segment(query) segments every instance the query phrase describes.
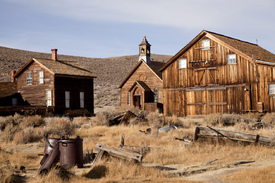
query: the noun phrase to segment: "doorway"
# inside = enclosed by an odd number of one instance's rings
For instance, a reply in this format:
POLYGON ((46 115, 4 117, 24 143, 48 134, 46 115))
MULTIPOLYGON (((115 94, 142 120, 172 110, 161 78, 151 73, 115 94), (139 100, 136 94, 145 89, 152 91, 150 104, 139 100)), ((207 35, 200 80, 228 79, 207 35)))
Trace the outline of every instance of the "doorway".
POLYGON ((141 108, 140 101, 140 96, 133 96, 133 101, 134 107, 138 107, 140 109, 141 108))

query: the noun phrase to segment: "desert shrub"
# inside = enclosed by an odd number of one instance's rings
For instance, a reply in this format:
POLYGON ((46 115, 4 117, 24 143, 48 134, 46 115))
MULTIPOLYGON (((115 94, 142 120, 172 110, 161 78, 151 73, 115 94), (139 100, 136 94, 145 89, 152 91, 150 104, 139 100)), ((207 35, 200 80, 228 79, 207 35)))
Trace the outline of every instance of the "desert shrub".
POLYGON ((72 118, 72 117, 87 116, 91 116, 91 113, 86 109, 77 109, 73 110, 68 110, 64 112, 64 116, 72 118))
POLYGON ((28 127, 15 133, 13 140, 16 144, 24 144, 34 142, 36 142, 42 139, 44 134, 43 129, 40 128, 28 127))
POLYGON ((56 121, 47 126, 45 130, 45 134, 50 135, 50 134, 53 135, 61 137, 64 136, 69 136, 74 134, 75 130, 75 125, 70 121, 69 120, 61 119, 62 120, 56 121))
POLYGON ((264 123, 265 127, 265 128, 269 128, 275 126, 275 113, 267 113, 262 117, 261 122, 264 123))
POLYGON ((8 123, 9 124, 13 123, 13 117, 11 116, 7 116, 9 117, 0 117, 0 130, 3 131, 4 131, 4 130, 8 123))
POLYGON ((239 122, 243 122, 243 121, 240 115, 236 114, 221 114, 215 113, 217 114, 210 114, 208 115, 204 118, 204 122, 208 125, 215 126, 232 126, 239 122))
POLYGON ((14 125, 19 125, 23 120, 24 118, 25 117, 17 113, 15 113, 13 117, 13 121, 14 125))
POLYGON ((40 115, 36 115, 34 116, 30 116, 24 117, 22 122, 21 122, 19 126, 23 128, 30 127, 39 127, 45 125, 45 122, 43 118, 42 119, 40 115))
POLYGON ((105 112, 100 112, 96 114, 96 119, 92 122, 96 125, 101 126, 107 126, 108 124, 108 112, 103 111, 105 112))
POLYGON ((0 139, 3 142, 12 142, 14 137, 14 135, 16 132, 20 130, 18 126, 16 126, 12 123, 8 123, 10 124, 7 124, 4 130, 1 134, 0 139))

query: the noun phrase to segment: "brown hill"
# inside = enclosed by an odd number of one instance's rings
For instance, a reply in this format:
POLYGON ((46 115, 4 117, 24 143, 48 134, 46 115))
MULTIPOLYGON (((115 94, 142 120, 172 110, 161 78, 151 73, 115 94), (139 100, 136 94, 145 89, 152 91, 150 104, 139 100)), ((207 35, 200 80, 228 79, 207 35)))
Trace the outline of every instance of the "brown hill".
MULTIPOLYGON (((138 60, 138 55, 124 56, 119 57, 101 58, 93 58, 74 56, 58 55, 58 59, 63 60, 77 61, 81 65, 85 68, 96 74, 97 78, 95 80, 95 84, 112 84, 119 85, 122 81, 136 64, 138 60)), ((51 58, 51 53, 43 53, 14 49, 4 47, 0 47, 0 82, 6 81, 10 81, 10 70, 17 70, 20 68, 28 61, 32 58, 51 58)), ((152 54, 151 57, 153 61, 163 62, 167 62, 172 56, 152 54)))
MULTIPOLYGON (((63 60, 73 61, 77 61, 81 66, 89 70, 97 75, 97 77, 95 80, 95 107, 100 108, 106 106, 119 106, 120 98, 120 91, 118 87, 123 80, 138 62, 138 55, 123 56, 119 57, 101 58, 93 58, 74 56, 62 55, 58 55, 58 59, 63 60)), ((0 82, 10 81, 10 70, 18 70, 27 62, 32 58, 51 58, 51 53, 41 53, 3 47, 0 47, 0 82)), ((164 55, 152 54, 151 59, 156 62, 167 62, 172 56, 164 55)))

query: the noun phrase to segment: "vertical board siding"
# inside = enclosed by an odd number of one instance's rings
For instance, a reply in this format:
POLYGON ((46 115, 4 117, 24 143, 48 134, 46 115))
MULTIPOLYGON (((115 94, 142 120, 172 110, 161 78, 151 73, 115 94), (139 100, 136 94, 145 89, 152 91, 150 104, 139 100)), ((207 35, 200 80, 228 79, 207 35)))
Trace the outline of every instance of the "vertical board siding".
POLYGON ((269 84, 275 84, 275 70, 274 66, 254 63, 253 57, 250 59, 245 55, 235 53, 236 55, 236 64, 227 64, 227 55, 235 52, 217 41, 211 40, 211 45, 210 49, 206 50, 201 49, 201 40, 209 38, 205 36, 195 43, 164 70, 163 73, 164 109, 165 115, 175 115, 179 116, 194 115, 216 113, 241 113, 245 111, 257 110, 257 103, 262 101, 265 110, 269 112, 275 112, 275 96, 269 94, 269 84), (225 90, 185 91, 185 89, 214 87, 212 86, 222 86, 226 88, 225 90), (187 58, 187 62, 188 68, 178 69, 178 60, 182 58, 187 58), (247 87, 248 91, 243 90, 247 87), (206 59, 209 63, 205 63, 206 59))

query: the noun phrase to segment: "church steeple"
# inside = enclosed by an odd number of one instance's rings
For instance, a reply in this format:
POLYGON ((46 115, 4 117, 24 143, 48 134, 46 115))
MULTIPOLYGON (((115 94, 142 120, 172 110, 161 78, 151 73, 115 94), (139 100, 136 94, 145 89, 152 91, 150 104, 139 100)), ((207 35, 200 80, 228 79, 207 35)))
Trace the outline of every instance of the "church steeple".
POLYGON ((151 53, 150 48, 151 45, 149 43, 146 38, 146 37, 145 35, 142 41, 140 45, 139 43, 139 61, 142 60, 148 64, 149 65, 151 65, 151 61, 150 56, 151 53))

